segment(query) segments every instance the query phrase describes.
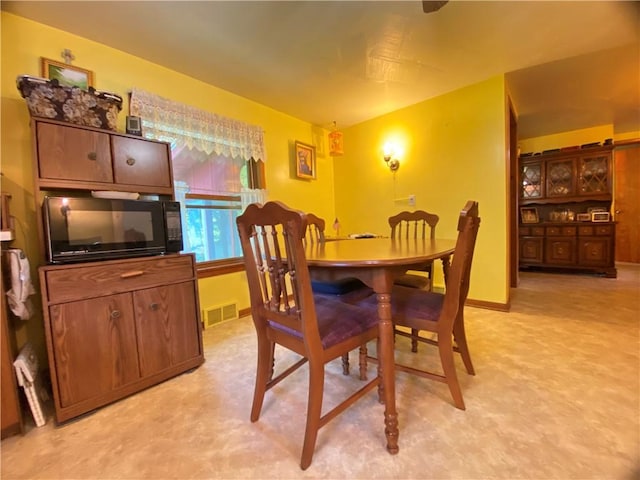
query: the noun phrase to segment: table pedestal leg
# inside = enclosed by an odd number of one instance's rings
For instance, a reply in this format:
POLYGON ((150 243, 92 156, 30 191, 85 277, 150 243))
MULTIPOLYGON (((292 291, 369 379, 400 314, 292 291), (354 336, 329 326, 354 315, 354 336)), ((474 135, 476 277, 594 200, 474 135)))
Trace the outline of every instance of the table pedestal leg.
POLYGON ((396 407, 395 402, 395 371, 394 348, 394 336, 391 311, 390 298, 390 294, 385 293, 377 294, 378 312, 380 323, 379 327, 380 340, 379 365, 381 369, 384 401, 385 407, 385 433, 387 440, 387 449, 391 454, 395 454, 399 452, 398 441, 399 433, 396 407))

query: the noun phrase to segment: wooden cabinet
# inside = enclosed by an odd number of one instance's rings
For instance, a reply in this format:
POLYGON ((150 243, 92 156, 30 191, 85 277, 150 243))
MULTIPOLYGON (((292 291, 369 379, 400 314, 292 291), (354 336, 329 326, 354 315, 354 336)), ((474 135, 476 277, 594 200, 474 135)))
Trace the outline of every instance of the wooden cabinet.
POLYGON ((555 225, 545 226, 545 241, 544 260, 546 264, 571 266, 576 264, 576 234, 577 230, 575 226, 555 225))
POLYGON ((519 254, 521 261, 530 264, 542 264, 544 260, 543 256, 544 232, 544 227, 527 227, 529 226, 520 228, 519 249, 519 254))
POLYGON ((40 268, 47 343, 57 421, 62 422, 114 401, 200 365, 203 361, 200 315, 197 306, 197 281, 194 255, 186 254, 68 265, 46 266, 40 268))
POLYGON ((521 267, 532 267, 565 268, 591 271, 602 274, 608 277, 616 277, 616 270, 614 260, 615 226, 613 222, 599 224, 593 223, 580 224, 576 222, 569 223, 544 223, 532 227, 528 225, 521 226, 519 232, 520 253, 519 258, 521 267))
POLYGON ((611 224, 605 225, 592 225, 579 227, 578 248, 578 260, 581 265, 585 265, 597 267, 607 267, 614 264, 614 245, 615 243, 614 230, 615 225, 611 224))
POLYGON ((45 119, 33 119, 36 172, 36 190, 51 190, 55 189, 76 190, 112 190, 173 196, 173 184, 169 144, 132 136, 45 119))
MULTIPOLYGON (((195 259, 192 254, 180 255, 172 255, 61 265, 46 265, 39 268, 47 352, 57 422, 63 422, 110 403, 198 366, 204 361, 195 259)), ((113 190, 138 193, 166 199, 174 199, 170 144, 138 137, 46 119, 32 118, 36 203, 41 247, 45 247, 41 208, 42 197, 50 192, 62 192, 66 195, 87 196, 90 190, 113 190)))
POLYGON ((588 200, 597 200, 612 201, 612 146, 603 146, 565 152, 558 152, 531 157, 520 158, 520 205, 526 205, 538 203, 548 203, 577 202, 588 200))
POLYGON ((615 223, 576 222, 577 214, 587 214, 592 207, 610 212, 612 197, 612 156, 613 146, 607 146, 568 150, 520 158, 520 185, 519 206, 530 210, 534 208, 539 222, 534 225, 523 223, 519 224, 519 263, 522 268, 539 267, 589 270, 615 278, 615 223))

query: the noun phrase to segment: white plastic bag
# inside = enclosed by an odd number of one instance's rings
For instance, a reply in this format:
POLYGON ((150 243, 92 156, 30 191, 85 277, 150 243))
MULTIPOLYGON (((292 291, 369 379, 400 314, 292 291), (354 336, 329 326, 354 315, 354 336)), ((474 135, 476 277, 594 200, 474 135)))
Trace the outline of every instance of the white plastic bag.
POLYGON ((15 248, 7 249, 9 260, 11 275, 11 288, 7 293, 8 303, 13 313, 23 320, 28 320, 33 315, 33 307, 29 296, 35 294, 35 290, 31 282, 29 261, 23 251, 15 248))

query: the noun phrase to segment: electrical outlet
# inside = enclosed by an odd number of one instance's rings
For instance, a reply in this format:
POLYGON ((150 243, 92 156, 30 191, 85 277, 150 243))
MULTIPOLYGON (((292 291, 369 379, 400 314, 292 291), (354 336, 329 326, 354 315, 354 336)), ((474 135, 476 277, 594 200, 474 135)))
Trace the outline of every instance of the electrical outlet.
POLYGON ((411 206, 415 206, 416 202, 416 200, 415 195, 411 194, 413 195, 409 195, 408 200, 408 204, 411 206))

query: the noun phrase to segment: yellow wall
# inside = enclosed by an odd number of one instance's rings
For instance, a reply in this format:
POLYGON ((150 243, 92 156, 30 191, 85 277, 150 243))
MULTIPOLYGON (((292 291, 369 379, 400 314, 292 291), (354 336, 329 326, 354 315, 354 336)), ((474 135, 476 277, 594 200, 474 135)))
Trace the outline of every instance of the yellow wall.
MULTIPOLYGON (((142 59, 71 34, 1 11, 1 131, 2 189, 12 195, 12 212, 20 226, 14 246, 25 249, 30 258, 38 258, 38 243, 34 209, 32 153, 28 110, 15 85, 16 77, 21 74, 40 76, 40 56, 58 60, 62 49, 69 48, 76 57, 74 64, 95 72, 95 88, 123 96, 125 104, 119 119, 119 130, 124 131, 128 91, 135 86, 171 99, 264 127, 267 155, 267 182, 269 198, 283 201, 293 207, 316 213, 330 221, 338 215, 344 233, 363 231, 388 233, 387 216, 409 207, 407 203, 393 201, 415 193, 417 200, 416 207, 437 212, 441 217, 437 235, 454 238, 458 212, 467 199, 479 200, 482 219, 472 275, 470 298, 503 304, 508 302, 505 131, 505 90, 503 77, 494 78, 481 83, 355 126, 344 131, 345 156, 333 158, 327 155, 326 131, 265 106, 142 59), (296 180, 292 153, 294 140, 318 145, 317 181, 296 180), (405 152, 395 179, 382 160, 382 143, 394 132, 403 137, 405 152)), ((240 309, 249 308, 248 294, 243 272, 224 276, 204 279, 198 283, 202 308, 237 300, 240 309)), ((37 317, 18 330, 19 346, 28 339, 44 349, 42 322, 37 317)), ((34 278, 37 270, 31 265, 34 278)))
POLYGON ((503 77, 498 77, 409 107, 346 129, 344 145, 345 155, 335 160, 336 211, 341 225, 341 234, 368 232, 389 235, 388 217, 403 210, 422 209, 439 214, 440 218, 436 231, 438 236, 455 238, 458 214, 467 200, 478 200, 482 218, 472 270, 470 298, 503 304, 508 302, 507 223, 507 162, 505 154, 505 90, 503 77), (393 175, 383 160, 383 145, 390 139, 395 139, 404 150, 399 170, 393 175), (416 207, 409 206, 407 199, 410 194, 416 195, 416 207))
MULTIPOLYGON (((269 198, 281 200, 293 207, 314 212, 326 218, 334 218, 333 161, 328 155, 317 158, 317 181, 296 180, 292 160, 293 141, 298 140, 311 144, 318 139, 318 127, 223 90, 125 53, 68 33, 1 11, 1 146, 2 190, 12 194, 12 213, 18 222, 17 240, 12 245, 26 251, 32 262, 33 276, 37 275, 38 242, 33 197, 33 182, 32 151, 28 110, 16 87, 16 77, 21 74, 40 76, 40 56, 59 60, 60 52, 68 47, 76 57, 74 64, 95 72, 95 88, 121 95, 126 101, 119 118, 119 131, 124 131, 125 116, 128 110, 127 93, 133 87, 141 88, 171 99, 263 127, 265 131, 267 157, 267 181, 269 198)), ((228 302, 230 298, 239 301, 239 308, 249 308, 248 294, 243 272, 226 276, 202 280, 199 284, 201 305, 205 307, 228 302)), ((37 318, 24 324, 18 331, 18 342, 21 346, 28 339, 43 347, 44 343, 41 321, 37 318)), ((326 142, 326 131, 319 138, 326 142)))

